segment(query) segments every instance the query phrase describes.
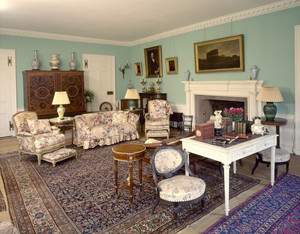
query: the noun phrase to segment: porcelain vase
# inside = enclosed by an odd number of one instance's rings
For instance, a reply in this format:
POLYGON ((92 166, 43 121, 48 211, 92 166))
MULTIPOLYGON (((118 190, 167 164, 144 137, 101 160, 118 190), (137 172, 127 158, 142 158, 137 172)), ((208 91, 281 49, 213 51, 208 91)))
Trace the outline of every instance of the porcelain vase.
POLYGON ((51 61, 49 62, 51 67, 51 70, 59 70, 60 62, 58 58, 58 54, 51 54, 51 61))
POLYGON ((32 65, 32 69, 35 70, 39 70, 40 63, 38 59, 37 50, 34 50, 34 58, 31 64, 32 65))
POLYGON ((70 70, 76 70, 77 63, 76 62, 74 56, 74 52, 72 52, 71 55, 71 60, 69 64, 70 68, 70 70))

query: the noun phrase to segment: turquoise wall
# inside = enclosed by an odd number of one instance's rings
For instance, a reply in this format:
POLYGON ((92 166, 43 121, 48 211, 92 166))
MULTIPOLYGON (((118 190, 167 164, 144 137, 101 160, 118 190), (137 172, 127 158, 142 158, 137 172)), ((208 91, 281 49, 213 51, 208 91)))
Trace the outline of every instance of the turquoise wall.
MULTIPOLYGON (((300 24, 300 7, 293 8, 272 13, 204 29, 139 45, 133 47, 104 45, 98 44, 20 37, 0 35, 0 49, 16 49, 17 80, 18 108, 23 108, 23 85, 22 70, 31 70, 31 62, 33 58, 33 51, 37 48, 39 59, 41 62, 41 69, 50 70, 50 54, 57 53, 62 63, 61 70, 69 70, 68 64, 71 57, 71 52, 75 51, 79 69, 81 69, 81 53, 91 54, 114 55, 116 59, 116 99, 123 99, 130 79, 134 87, 141 91, 141 86, 140 81, 145 75, 144 49, 154 46, 162 45, 163 81, 161 85, 162 92, 168 93, 168 100, 173 103, 185 104, 185 98, 184 87, 181 82, 185 80, 184 72, 188 69, 191 73, 191 77, 194 81, 223 80, 247 80, 250 75, 250 68, 254 65, 259 66, 258 80, 264 80, 264 86, 279 86, 284 99, 284 103, 277 103, 278 109, 278 113, 285 114, 295 114, 294 65, 294 26, 300 24), (245 72, 239 72, 207 73, 195 74, 194 56, 194 43, 230 36, 244 34, 244 54, 245 72), (166 74, 165 58, 178 57, 178 74, 170 75, 166 74), (118 69, 119 64, 123 65, 127 60, 131 63, 130 69, 126 71, 124 80, 118 69), (143 68, 143 76, 135 76, 133 63, 142 62, 143 68)), ((156 79, 147 79, 154 81, 156 79)))
MULTIPOLYGON (((131 63, 139 62, 143 62, 143 73, 145 77, 144 53, 143 49, 158 45, 162 46, 163 77, 161 86, 162 92, 168 93, 168 101, 185 105, 185 97, 184 86, 181 82, 185 80, 185 71, 190 69, 192 81, 204 81, 243 80, 247 80, 250 75, 250 68, 254 65, 259 67, 257 80, 264 80, 264 86, 279 86, 284 99, 284 103, 277 103, 278 109, 278 113, 287 114, 294 114, 295 110, 295 96, 294 79, 295 75, 294 60, 294 26, 300 24, 300 7, 290 9, 276 12, 251 18, 233 22, 188 33, 139 45, 132 48, 131 63), (245 72, 237 72, 205 73, 195 74, 194 49, 194 43, 215 39, 231 36, 243 34, 244 38, 244 54, 245 72), (166 74, 165 58, 170 57, 178 57, 178 74, 174 74, 170 75, 166 74)), ((132 73, 135 86, 141 90, 141 76, 136 76, 132 73)), ((155 79, 148 78, 155 82, 155 79)))
POLYGON ((51 59, 51 54, 59 54, 60 64, 60 70, 70 70, 69 65, 71 58, 71 52, 75 52, 75 59, 77 62, 77 70, 82 70, 82 54, 92 54, 111 55, 115 56, 116 70, 116 98, 120 99, 124 97, 128 81, 122 79, 122 74, 118 70, 118 64, 123 64, 130 60, 130 47, 122 46, 101 45, 97 44, 55 40, 43 39, 24 37, 20 37, 0 35, 0 48, 7 49, 15 49, 16 53, 16 65, 17 87, 17 108, 24 108, 23 89, 23 80, 22 71, 32 69, 31 64, 35 49, 38 50, 38 58, 40 62, 40 70, 51 70, 49 63, 51 59))

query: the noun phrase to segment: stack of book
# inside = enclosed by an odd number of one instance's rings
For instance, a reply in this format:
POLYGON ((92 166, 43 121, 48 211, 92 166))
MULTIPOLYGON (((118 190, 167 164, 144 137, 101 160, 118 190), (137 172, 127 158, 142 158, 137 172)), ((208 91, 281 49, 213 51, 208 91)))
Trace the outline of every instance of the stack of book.
POLYGON ((232 119, 229 117, 224 117, 223 116, 221 125, 223 134, 227 134, 232 132, 232 119))

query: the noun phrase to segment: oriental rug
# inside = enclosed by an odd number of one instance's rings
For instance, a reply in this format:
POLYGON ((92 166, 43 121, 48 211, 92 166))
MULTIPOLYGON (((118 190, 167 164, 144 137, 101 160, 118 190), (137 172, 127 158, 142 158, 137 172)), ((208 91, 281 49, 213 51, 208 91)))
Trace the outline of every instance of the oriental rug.
POLYGON ((6 211, 6 206, 2 192, 0 190, 0 212, 6 211))
MULTIPOLYGON (((151 210, 155 200, 155 191, 154 184, 146 180, 143 181, 143 189, 141 193, 138 188, 134 189, 133 205, 131 206, 129 200, 129 191, 125 189, 120 190, 119 197, 115 197, 114 172, 112 145, 88 150, 79 150, 78 159, 73 158, 60 162, 53 168, 51 163, 43 162, 39 167, 35 156, 28 155, 19 163, 17 152, 0 155, 0 164, 2 168, 4 182, 8 199, 9 210, 14 224, 22 233, 118 233, 146 232, 151 233, 175 233, 183 229, 220 205, 224 203, 223 189, 223 177, 217 168, 201 162, 199 171, 201 176, 207 183, 205 211, 201 213, 198 205, 181 209, 179 215, 179 224, 175 226, 173 220, 173 210, 171 206, 160 205, 156 208, 155 213, 151 215, 151 210)), ((230 194, 232 198, 259 183, 259 181, 239 174, 231 174, 230 187, 230 194)), ((119 185, 127 183, 128 171, 128 163, 119 162, 119 185)), ((152 174, 150 164, 143 164, 143 173, 150 178, 152 174)), ((134 163, 134 182, 138 181, 138 165, 134 163)))
POLYGON ((300 176, 292 175, 287 173, 279 177, 273 187, 270 184, 251 197, 245 202, 230 212, 230 215, 222 219, 205 231, 204 233, 300 233, 300 176))

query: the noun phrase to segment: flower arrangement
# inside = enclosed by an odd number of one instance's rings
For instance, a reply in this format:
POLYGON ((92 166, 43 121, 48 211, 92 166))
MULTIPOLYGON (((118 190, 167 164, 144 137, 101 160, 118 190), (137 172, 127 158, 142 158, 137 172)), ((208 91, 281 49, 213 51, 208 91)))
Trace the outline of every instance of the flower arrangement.
POLYGON ((241 121, 243 118, 243 109, 241 108, 235 108, 231 107, 230 109, 225 108, 223 112, 223 116, 226 117, 230 117, 234 122, 241 121))

